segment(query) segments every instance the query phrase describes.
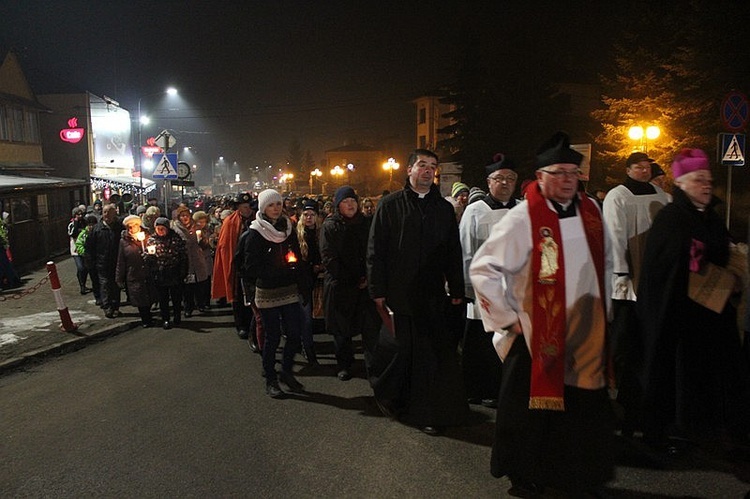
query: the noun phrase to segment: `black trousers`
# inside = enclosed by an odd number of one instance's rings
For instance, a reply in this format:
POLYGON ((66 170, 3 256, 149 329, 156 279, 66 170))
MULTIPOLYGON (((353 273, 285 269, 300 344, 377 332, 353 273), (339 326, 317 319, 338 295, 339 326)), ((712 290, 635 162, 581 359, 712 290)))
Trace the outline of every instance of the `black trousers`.
POLYGON ((611 405, 605 388, 590 390, 565 385, 564 391, 565 411, 529 409, 531 369, 531 358, 523 337, 517 337, 503 365, 503 377, 499 394, 495 430, 496 430, 491 459, 491 474, 498 478, 506 475, 543 486, 549 486, 571 493, 573 497, 579 496, 581 492, 597 488, 613 478, 615 469, 614 422, 611 405))
POLYGON ((454 340, 445 316, 447 297, 420 297, 420 301, 415 304, 415 315, 394 314, 395 338, 382 329, 374 354, 370 357, 368 377, 376 397, 389 403, 401 413, 400 421, 416 426, 460 426, 465 424, 469 412, 454 340))
POLYGON ((120 289, 117 284, 115 279, 114 272, 104 272, 100 271, 98 274, 102 304, 102 308, 106 310, 119 310, 120 304, 120 289))
POLYGON ((618 390, 617 403, 623 408, 622 425, 623 431, 639 430, 641 426, 641 403, 642 391, 638 376, 643 349, 640 339, 639 323, 636 311, 636 302, 625 300, 612 300, 613 312, 613 320, 611 324, 611 348, 616 380, 618 390))
POLYGON ((178 325, 181 321, 181 318, 183 291, 183 284, 176 284, 178 285, 169 286, 157 285, 157 292, 160 309, 161 317, 164 322, 170 321, 170 299, 171 299, 174 323, 178 325))
POLYGON ((466 394, 468 399, 496 399, 499 392, 501 378, 502 364, 492 342, 493 334, 485 331, 481 320, 467 319, 463 343, 461 362, 466 394))

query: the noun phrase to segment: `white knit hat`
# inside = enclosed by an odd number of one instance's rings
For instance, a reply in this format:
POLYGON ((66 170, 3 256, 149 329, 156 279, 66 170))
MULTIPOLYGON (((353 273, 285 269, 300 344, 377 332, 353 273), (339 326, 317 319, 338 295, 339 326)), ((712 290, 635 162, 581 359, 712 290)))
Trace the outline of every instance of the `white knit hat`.
POLYGON ((268 189, 261 192, 258 196, 258 209, 259 213, 263 213, 268 205, 278 202, 281 203, 282 199, 281 195, 274 189, 268 189))

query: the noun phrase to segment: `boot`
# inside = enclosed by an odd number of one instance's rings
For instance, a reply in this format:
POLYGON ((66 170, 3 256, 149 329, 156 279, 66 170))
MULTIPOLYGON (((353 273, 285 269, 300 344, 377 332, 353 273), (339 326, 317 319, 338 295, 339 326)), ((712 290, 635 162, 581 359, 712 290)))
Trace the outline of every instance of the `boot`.
POLYGON ((86 288, 84 284, 80 284, 80 294, 83 295, 87 294, 89 292, 88 288, 86 288))
POLYGON ((308 365, 313 366, 320 366, 316 356, 313 345, 303 347, 303 355, 307 361, 308 365))

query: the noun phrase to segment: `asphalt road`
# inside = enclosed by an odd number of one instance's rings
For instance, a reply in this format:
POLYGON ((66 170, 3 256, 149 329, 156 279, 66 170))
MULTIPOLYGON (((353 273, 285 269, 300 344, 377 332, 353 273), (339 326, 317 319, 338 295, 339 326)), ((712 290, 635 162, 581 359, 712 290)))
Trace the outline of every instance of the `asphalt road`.
MULTIPOLYGON (((0 377, 0 496, 5 497, 400 497, 475 498, 507 497, 508 481, 493 479, 488 470, 494 411, 475 407, 471 426, 449 430, 444 437, 431 437, 380 415, 361 371, 355 371, 355 379, 344 383, 336 379, 329 336, 316 335, 324 367, 312 373, 299 356, 299 378, 307 388, 306 393, 275 401, 265 395, 259 357, 231 332, 229 311, 225 309, 207 317, 192 317, 180 329, 135 329, 0 377)), ((623 463, 609 491, 613 497, 691 497, 742 498, 750 488, 749 469, 698 453, 676 470, 643 469, 623 463)))

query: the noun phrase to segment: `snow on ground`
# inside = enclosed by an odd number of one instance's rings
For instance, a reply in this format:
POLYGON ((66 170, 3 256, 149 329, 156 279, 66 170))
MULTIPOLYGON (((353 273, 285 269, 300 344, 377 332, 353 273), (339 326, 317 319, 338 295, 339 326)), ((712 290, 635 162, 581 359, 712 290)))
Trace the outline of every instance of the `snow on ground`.
MULTIPOLYGON (((45 312, 18 317, 10 318, 5 318, 0 320, 0 347, 4 344, 16 342, 24 338, 17 335, 27 331, 47 331, 52 326, 57 329, 61 321, 59 312, 55 311, 53 312, 45 312)), ((71 310, 70 314, 74 323, 79 323, 100 320, 99 316, 82 311, 71 310)))

